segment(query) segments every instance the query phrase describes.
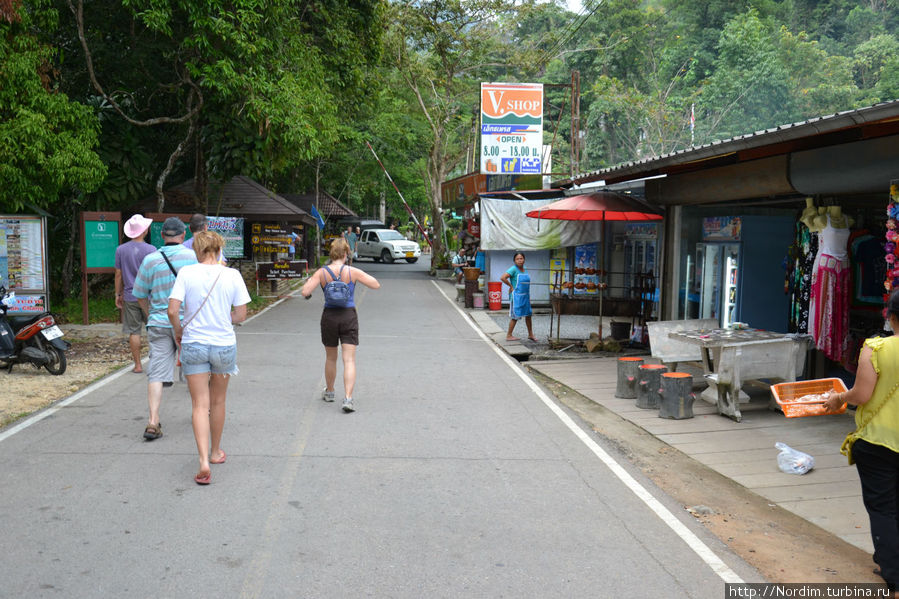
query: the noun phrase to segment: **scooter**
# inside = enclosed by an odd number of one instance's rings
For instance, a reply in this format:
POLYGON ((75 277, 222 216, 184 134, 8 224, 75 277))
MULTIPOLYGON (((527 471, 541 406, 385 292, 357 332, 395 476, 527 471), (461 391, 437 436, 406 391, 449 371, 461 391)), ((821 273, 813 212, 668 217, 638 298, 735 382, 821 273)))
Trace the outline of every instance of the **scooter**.
POLYGON ((31 363, 35 368, 43 367, 54 376, 64 374, 67 366, 65 352, 71 345, 62 338, 64 332, 57 326, 54 316, 47 311, 39 314, 13 317, 6 316, 9 308, 15 305, 15 293, 7 294, 7 290, 0 285, 0 368, 7 368, 10 373, 15 364, 31 363))

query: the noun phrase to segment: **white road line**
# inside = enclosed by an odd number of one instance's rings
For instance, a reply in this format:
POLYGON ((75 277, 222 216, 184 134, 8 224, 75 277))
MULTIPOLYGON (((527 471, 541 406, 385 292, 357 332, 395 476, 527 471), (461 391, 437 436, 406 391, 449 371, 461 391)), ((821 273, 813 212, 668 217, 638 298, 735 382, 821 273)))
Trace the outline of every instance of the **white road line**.
POLYGON ((743 583, 744 581, 733 571, 700 539, 681 522, 644 487, 629 474, 626 470, 579 427, 536 383, 509 355, 483 333, 468 315, 444 291, 436 281, 431 281, 437 289, 475 331, 493 350, 529 387, 554 414, 603 462, 622 483, 642 501, 677 535, 726 583, 743 583))
POLYGON ((101 379, 46 409, 24 420, 18 424, 8 429, 0 434, 0 442, 20 431, 52 415, 60 409, 67 406, 123 375, 130 372, 134 365, 129 364, 118 371, 101 379))

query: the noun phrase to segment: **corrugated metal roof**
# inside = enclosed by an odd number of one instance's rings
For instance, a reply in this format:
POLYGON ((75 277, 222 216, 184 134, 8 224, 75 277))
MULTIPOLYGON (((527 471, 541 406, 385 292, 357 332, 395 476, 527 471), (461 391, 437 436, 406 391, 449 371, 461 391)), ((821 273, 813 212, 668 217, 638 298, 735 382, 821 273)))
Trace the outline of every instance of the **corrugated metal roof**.
MULTIPOLYGON (((357 216, 357 214, 328 193, 320 191, 319 198, 318 211, 323 217, 334 218, 339 218, 349 216, 357 216)), ((315 203, 315 192, 307 192, 300 194, 283 194, 285 198, 297 206, 308 212, 315 203)))
POLYGON ((775 127, 761 131, 672 152, 664 155, 626 163, 578 175, 568 179, 554 182, 553 186, 579 185, 606 179, 620 180, 645 176, 649 173, 659 171, 671 166, 703 161, 742 151, 765 147, 870 124, 899 120, 899 99, 860 109, 844 111, 832 115, 817 117, 804 121, 775 127))

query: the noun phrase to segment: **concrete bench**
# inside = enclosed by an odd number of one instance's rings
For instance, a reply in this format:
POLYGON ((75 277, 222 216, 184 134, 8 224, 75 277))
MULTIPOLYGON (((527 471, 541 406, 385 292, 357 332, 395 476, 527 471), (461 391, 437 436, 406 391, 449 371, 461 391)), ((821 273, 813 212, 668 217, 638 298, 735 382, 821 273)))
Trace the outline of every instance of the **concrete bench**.
POLYGON ((718 412, 739 422, 742 417, 739 408, 740 389, 745 381, 760 379, 775 379, 786 382, 795 382, 797 374, 803 371, 808 340, 801 338, 795 339, 785 338, 721 346, 715 366, 715 373, 704 374, 711 387, 716 387, 718 412))
POLYGON ((717 329, 719 325, 716 319, 705 318, 707 319, 695 319, 664 321, 653 321, 647 322, 649 333, 649 338, 652 357, 658 359, 672 372, 676 371, 678 364, 684 362, 702 362, 701 347, 681 340, 669 338, 669 333, 678 331, 691 330, 706 330, 717 329))

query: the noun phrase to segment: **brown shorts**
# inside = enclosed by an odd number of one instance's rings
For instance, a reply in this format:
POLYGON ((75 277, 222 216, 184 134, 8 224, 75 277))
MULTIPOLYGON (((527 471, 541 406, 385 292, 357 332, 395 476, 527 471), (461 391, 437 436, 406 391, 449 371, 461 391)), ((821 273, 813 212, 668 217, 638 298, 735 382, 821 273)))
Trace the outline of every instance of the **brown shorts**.
POLYGON ((321 337, 323 345, 327 347, 336 347, 341 344, 359 345, 359 331, 357 314, 355 308, 325 308, 322 313, 321 322, 321 337))
POLYGON ((146 318, 140 306, 139 302, 135 301, 123 301, 122 319, 123 323, 123 335, 140 335, 142 331, 142 327, 146 324, 146 318))

